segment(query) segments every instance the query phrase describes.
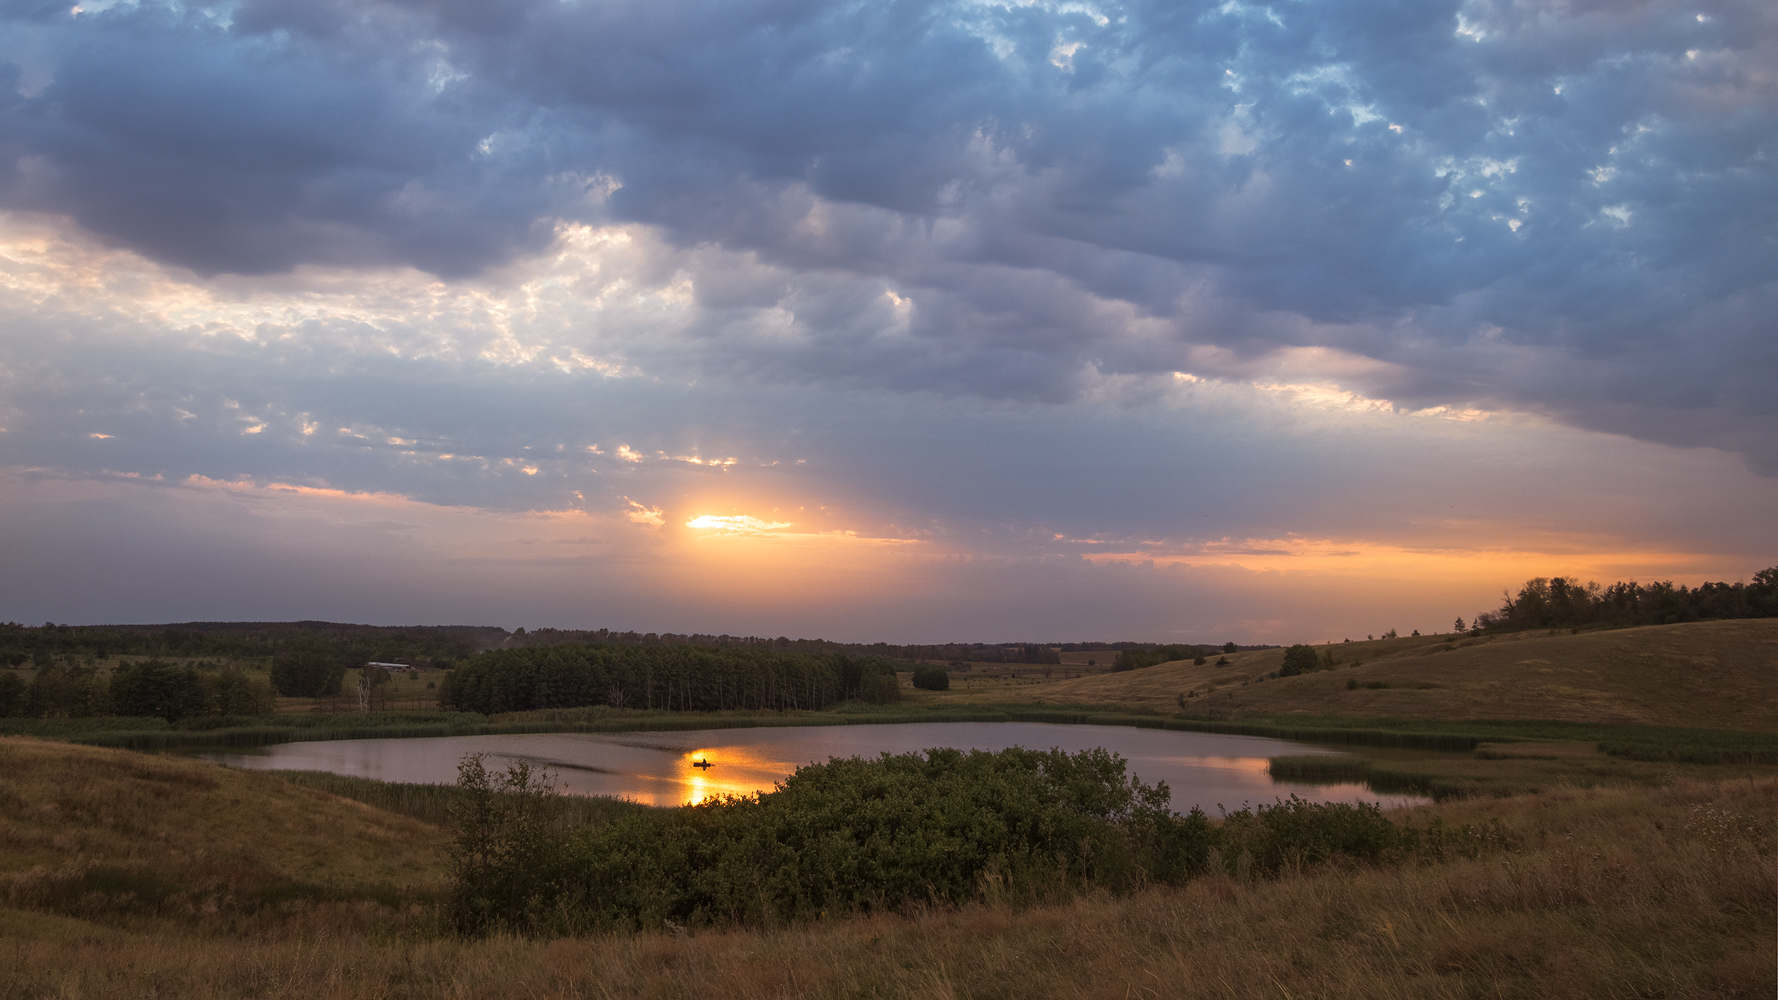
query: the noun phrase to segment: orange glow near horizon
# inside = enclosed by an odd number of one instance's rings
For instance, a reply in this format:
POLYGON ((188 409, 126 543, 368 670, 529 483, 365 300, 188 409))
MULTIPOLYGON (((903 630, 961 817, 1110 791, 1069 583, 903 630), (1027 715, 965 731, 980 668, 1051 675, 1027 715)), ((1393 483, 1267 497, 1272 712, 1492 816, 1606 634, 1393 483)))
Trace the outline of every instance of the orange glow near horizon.
POLYGON ((1621 579, 1658 577, 1700 581, 1720 574, 1727 559, 1719 554, 1627 549, 1605 538, 1569 537, 1539 547, 1396 545, 1353 539, 1250 539, 1209 543, 1191 551, 1083 551, 1079 557, 1094 564, 1151 562, 1156 566, 1224 567, 1264 573, 1360 576, 1451 581, 1488 577, 1517 584, 1537 576, 1570 575, 1606 583, 1621 579))

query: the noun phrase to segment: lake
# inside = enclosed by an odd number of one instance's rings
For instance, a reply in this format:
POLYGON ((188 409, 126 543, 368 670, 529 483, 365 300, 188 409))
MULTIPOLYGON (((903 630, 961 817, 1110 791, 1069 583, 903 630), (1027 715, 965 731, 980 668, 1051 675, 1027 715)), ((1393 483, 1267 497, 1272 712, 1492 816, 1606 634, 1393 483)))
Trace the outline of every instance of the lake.
POLYGON ((1265 759, 1284 754, 1336 753, 1322 747, 1266 738, 1109 726, 1061 726, 1039 722, 909 722, 892 726, 832 726, 622 733, 531 733, 485 737, 394 738, 390 740, 321 740, 196 756, 241 769, 314 770, 408 783, 453 783, 463 754, 486 753, 493 770, 519 759, 550 771, 557 786, 574 795, 612 795, 655 806, 675 806, 717 795, 765 792, 801 766, 836 756, 873 756, 939 747, 991 750, 1014 746, 1075 752, 1101 746, 1125 757, 1131 773, 1145 783, 1166 782, 1176 811, 1201 806, 1213 816, 1221 805, 1231 810, 1292 795, 1318 802, 1374 801, 1386 807, 1427 801, 1418 795, 1376 794, 1363 785, 1306 785, 1270 779, 1265 759))
POLYGON ((1173 808, 1182 812, 1196 805, 1215 816, 1220 805, 1230 810, 1294 795, 1310 801, 1366 801, 1389 807, 1429 801, 1418 796, 1374 793, 1361 784, 1317 785, 1271 781, 1266 760, 1272 756, 1335 753, 1324 748, 1268 738, 1118 727, 1013 722, 1005 723, 929 723, 645 732, 532 734, 301 742, 197 756, 237 768, 320 771, 405 783, 454 783, 458 762, 466 753, 486 753, 491 771, 519 759, 551 771, 556 787, 573 794, 616 796, 655 806, 680 805, 716 795, 769 791, 798 767, 830 758, 911 752, 934 747, 993 750, 1016 746, 1074 752, 1102 746, 1126 758, 1129 772, 1148 784, 1165 781, 1171 791, 1173 808))

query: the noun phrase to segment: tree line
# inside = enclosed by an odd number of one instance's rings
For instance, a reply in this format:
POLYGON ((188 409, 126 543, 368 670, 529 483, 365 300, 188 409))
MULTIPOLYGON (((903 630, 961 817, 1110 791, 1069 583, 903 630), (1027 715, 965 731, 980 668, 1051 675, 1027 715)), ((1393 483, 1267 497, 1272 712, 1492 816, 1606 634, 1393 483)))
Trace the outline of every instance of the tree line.
POLYGON ((374 661, 443 666, 483 649, 497 646, 508 637, 504 629, 469 626, 376 626, 303 621, 282 623, 188 623, 173 625, 113 625, 97 626, 0 624, 0 662, 14 666, 29 662, 38 667, 86 659, 104 660, 114 656, 244 659, 258 659, 300 651, 353 662, 374 661))
POLYGON ((439 684, 440 707, 486 714, 599 705, 626 708, 697 711, 822 709, 853 697, 879 703, 899 699, 894 664, 882 658, 808 654, 746 647, 565 644, 492 651, 461 662, 439 684))
POLYGON ((27 684, 16 672, 0 672, 0 716, 36 718, 114 716, 160 717, 172 722, 191 716, 237 716, 270 714, 276 704, 271 685, 234 667, 216 664, 176 665, 152 658, 106 671, 96 667, 55 664, 39 670, 27 684))
MULTIPOLYGON (((1591 582, 1582 584, 1574 577, 1533 578, 1515 595, 1508 591, 1499 609, 1476 615, 1471 630, 1502 632, 1541 628, 1567 628, 1587 626, 1625 627, 1719 619, 1778 617, 1778 566, 1756 572, 1752 583, 1707 582, 1693 589, 1667 581, 1644 585, 1634 581, 1614 583, 1607 587, 1591 582)), ((1459 618, 1458 631, 1465 631, 1459 618)))
POLYGON ((928 660, 1010 663, 1060 663, 1059 653, 1047 643, 952 643, 930 644, 849 643, 819 639, 800 639, 692 633, 643 633, 605 629, 591 630, 519 629, 503 645, 503 649, 568 645, 643 646, 696 646, 773 651, 809 655, 841 655, 905 661, 928 660))

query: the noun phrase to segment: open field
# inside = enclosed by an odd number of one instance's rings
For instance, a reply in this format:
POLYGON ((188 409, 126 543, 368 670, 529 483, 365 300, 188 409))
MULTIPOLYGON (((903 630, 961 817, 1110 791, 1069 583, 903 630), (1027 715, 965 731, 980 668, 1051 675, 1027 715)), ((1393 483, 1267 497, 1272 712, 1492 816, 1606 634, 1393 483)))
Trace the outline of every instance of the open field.
MULTIPOLYGON (((1333 668, 1291 678, 1268 677, 1282 661, 1282 649, 1228 654, 1226 665, 1176 663, 1065 680, 1061 669, 1023 664, 992 664, 953 673, 951 690, 935 693, 904 686, 899 706, 847 704, 825 711, 672 712, 595 706, 484 716, 433 710, 371 713, 316 711, 327 706, 285 698, 276 716, 227 719, 193 718, 170 726, 160 719, 0 719, 0 732, 145 749, 259 745, 293 740, 569 731, 603 731, 936 721, 1077 721, 1247 733, 1324 743, 1361 755, 1365 779, 1379 791, 1420 791, 1438 795, 1520 793, 1559 786, 1641 785, 1771 774, 1778 749, 1778 621, 1742 620, 1570 634, 1524 633, 1482 638, 1422 637, 1317 646, 1335 659, 1333 668), (1545 745, 1537 754, 1513 746, 1525 740, 1545 745)), ((430 671, 396 676, 401 693, 424 694, 430 671)))
MULTIPOLYGON (((176 924, 217 932, 312 919, 356 927, 355 913, 423 905, 441 891, 446 874, 445 854, 435 826, 295 784, 273 775, 229 770, 190 760, 16 738, 0 738, 0 877, 8 906, 98 921, 106 928, 138 932, 176 924)), ((21 933, 17 916, 8 922, 9 933, 21 933)))
POLYGON ((1140 706, 1165 713, 1184 712, 1207 717, 1304 715, 1410 719, 1533 719, 1687 727, 1778 733, 1778 619, 1749 619, 1586 632, 1527 632, 1477 638, 1430 636, 1315 646, 1336 659, 1336 668, 1295 677, 1266 679, 1282 663, 1283 649, 1228 654, 1228 665, 1176 662, 1130 671, 1046 682, 1027 668, 1020 681, 956 683, 946 692, 908 692, 910 704, 971 704, 1014 701, 1075 705, 1140 706))
POLYGON ((1438 859, 1302 870, 1270 882, 1216 876, 1118 899, 1100 894, 1020 911, 987 899, 959 910, 925 911, 748 931, 610 936, 555 941, 465 940, 441 932, 434 907, 446 879, 440 827, 263 775, 122 751, 0 739, 0 837, 5 893, 0 925, 0 999, 121 996, 362 998, 379 997, 1284 997, 1772 996, 1778 955, 1778 881, 1771 818, 1778 806, 1778 778, 1679 783, 1667 788, 1560 789, 1512 799, 1459 800, 1407 812, 1410 824, 1500 822, 1500 834, 1438 859))

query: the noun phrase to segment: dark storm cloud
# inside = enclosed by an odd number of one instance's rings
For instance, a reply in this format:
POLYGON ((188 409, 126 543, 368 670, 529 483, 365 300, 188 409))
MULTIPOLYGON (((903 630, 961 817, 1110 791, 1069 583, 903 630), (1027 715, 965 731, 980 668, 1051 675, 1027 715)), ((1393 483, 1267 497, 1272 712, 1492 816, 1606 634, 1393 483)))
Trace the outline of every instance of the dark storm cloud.
POLYGON ((660 266, 695 274, 700 307, 692 349, 662 348, 692 374, 1051 401, 1074 398, 1086 372, 1158 373, 1185 367, 1196 344, 1250 359, 1284 346, 1326 346, 1391 363, 1359 388, 1416 405, 1465 403, 1533 409, 1585 427, 1739 451, 1765 472, 1778 471, 1771 316, 1778 315, 1778 9, 1764 2, 1560 4, 1460 2, 1039 4, 740 2, 247 2, 118 4, 85 12, 10 5, 12 83, 0 113, 0 196, 7 205, 70 215, 109 240, 202 273, 273 273, 303 264, 409 264, 450 278, 473 274, 547 246, 557 219, 647 223, 683 252, 660 266), (763 347, 747 325, 766 306, 795 312, 800 337, 763 347), (757 262, 748 274, 697 268, 704 247, 757 262), (885 287, 913 304, 899 337, 886 339, 885 287))

